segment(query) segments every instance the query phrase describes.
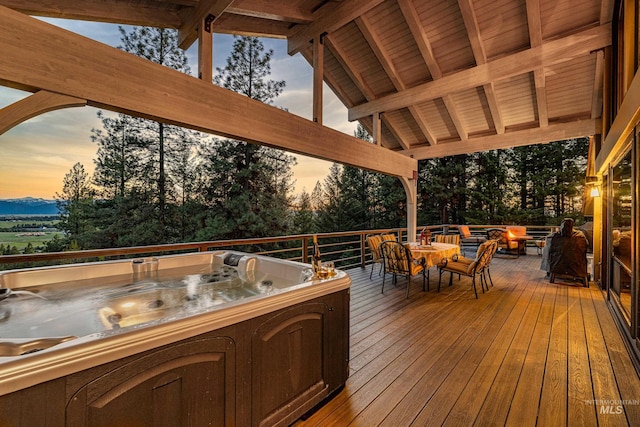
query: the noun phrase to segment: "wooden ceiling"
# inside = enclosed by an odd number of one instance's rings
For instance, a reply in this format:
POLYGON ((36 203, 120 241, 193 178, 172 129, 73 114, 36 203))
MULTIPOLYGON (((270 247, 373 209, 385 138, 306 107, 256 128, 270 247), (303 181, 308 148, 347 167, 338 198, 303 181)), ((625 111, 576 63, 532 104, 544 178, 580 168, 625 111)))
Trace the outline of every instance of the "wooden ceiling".
POLYGON ((323 78, 348 109, 350 120, 359 120, 373 135, 379 127, 379 143, 384 147, 420 159, 532 144, 597 134, 601 131, 602 85, 605 62, 605 48, 611 44, 613 0, 379 0, 49 0, 0 0, 0 4, 30 15, 174 28, 179 30, 181 46, 187 49, 197 38, 197 27, 204 17, 211 16, 213 32, 287 38, 290 55, 300 53, 313 65, 313 40, 323 40, 323 78))

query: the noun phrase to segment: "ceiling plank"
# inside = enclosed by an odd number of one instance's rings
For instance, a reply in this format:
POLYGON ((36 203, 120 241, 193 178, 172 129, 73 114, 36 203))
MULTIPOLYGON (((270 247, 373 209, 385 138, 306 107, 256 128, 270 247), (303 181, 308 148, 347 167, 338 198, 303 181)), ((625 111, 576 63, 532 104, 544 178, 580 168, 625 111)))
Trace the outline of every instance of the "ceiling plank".
POLYGON ((3 60, 0 69, 0 84, 32 92, 42 90, 87 100, 88 105, 255 143, 387 174, 412 179, 418 161, 346 134, 314 123, 303 118, 193 77, 154 63, 0 6, 0 44, 3 48, 3 60), (318 141, 331 141, 324 145, 318 141))
POLYGON ((530 129, 507 132, 503 134, 469 139, 465 141, 441 144, 431 147, 423 147, 406 150, 402 153, 418 160, 493 150, 500 149, 505 149, 517 146, 523 146, 588 136, 600 133, 601 129, 601 119, 586 119, 572 122, 551 124, 545 128, 534 127, 530 129))
POLYGON ((227 9, 228 13, 261 18, 272 20, 304 24, 310 24, 313 20, 313 15, 299 7, 299 5, 293 4, 289 4, 286 2, 275 2, 271 0, 235 0, 233 4, 227 9))
POLYGON ((330 34, 346 25, 360 16, 364 15, 370 10, 385 0, 350 0, 348 1, 342 1, 337 4, 333 3, 327 4, 314 13, 314 20, 312 24, 297 26, 288 40, 288 54, 293 55, 306 47, 315 37, 325 33, 330 34))
POLYGON ((113 23, 127 25, 139 25, 152 26, 160 28, 178 28, 181 22, 176 12, 167 7, 140 6, 126 2, 109 2, 93 0, 52 0, 44 2, 37 0, 0 0, 0 6, 5 6, 9 8, 28 15, 57 18, 113 23))
POLYGON ((347 74, 366 99, 370 100, 374 98, 374 94, 364 80, 361 74, 354 70, 354 65, 348 61, 347 56, 348 56, 340 47, 335 44, 332 36, 328 35, 323 38, 326 48, 330 50, 333 55, 343 68, 347 74))
POLYGON ((544 43, 538 47, 532 48, 479 65, 473 68, 445 76, 437 81, 429 82, 413 87, 401 92, 393 94, 358 105, 349 109, 349 120, 355 120, 375 113, 404 108, 409 105, 434 99, 450 93, 480 86, 498 80, 530 72, 537 68, 549 66, 588 54, 592 51, 600 49, 611 44, 611 24, 591 28, 569 36, 544 43))
POLYGON ((198 34, 197 29, 200 24, 209 15, 214 16, 210 22, 212 26, 222 14, 235 0, 200 0, 197 7, 184 8, 178 13, 181 19, 181 23, 178 34, 178 43, 179 47, 185 50, 189 48, 195 40, 197 40, 198 34))

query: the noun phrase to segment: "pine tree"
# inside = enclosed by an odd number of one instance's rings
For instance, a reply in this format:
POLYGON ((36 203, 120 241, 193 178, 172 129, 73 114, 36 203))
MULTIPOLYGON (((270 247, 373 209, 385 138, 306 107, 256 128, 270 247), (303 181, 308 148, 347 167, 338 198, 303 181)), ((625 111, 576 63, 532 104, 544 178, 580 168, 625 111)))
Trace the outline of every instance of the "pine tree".
MULTIPOLYGON (((173 235, 176 229, 167 223, 168 211, 168 202, 175 201, 176 197, 173 178, 170 172, 171 164, 179 162, 183 155, 184 150, 190 151, 190 143, 194 141, 191 132, 161 123, 142 119, 134 119, 137 124, 138 139, 145 155, 140 156, 141 167, 139 175, 146 180, 139 185, 145 190, 136 195, 147 194, 153 198, 153 202, 157 204, 157 208, 149 220, 157 219, 158 225, 148 222, 151 234, 156 236, 156 243, 162 243, 181 237, 173 235)), ((178 40, 177 31, 159 28, 135 27, 129 32, 120 27, 122 45, 118 47, 125 51, 172 69, 188 74, 190 70, 185 52, 178 47, 178 40)))
POLYGON ((93 204, 95 193, 88 175, 85 171, 84 166, 78 161, 64 177, 62 192, 56 194, 56 202, 60 215, 60 220, 58 224, 58 228, 66 232, 67 242, 75 242, 81 249, 86 247, 91 238, 91 233, 95 230, 92 224, 93 212, 93 204))
POLYGON ((94 183, 101 189, 101 198, 112 199, 118 197, 125 197, 132 186, 140 185, 142 181, 140 160, 142 155, 141 151, 147 144, 142 141, 137 124, 132 117, 121 114, 116 118, 108 118, 99 110, 98 117, 102 122, 103 129, 93 129, 91 138, 98 146, 97 157, 94 161, 95 167, 93 178, 94 183))
POLYGON ((295 234, 307 234, 316 232, 315 226, 314 213, 310 194, 303 190, 297 198, 297 202, 295 204, 295 209, 292 221, 292 232, 295 234))
POLYGON ((422 224, 448 224, 452 222, 458 222, 462 215, 459 211, 460 201, 464 199, 467 182, 466 177, 466 162, 465 156, 454 156, 427 160, 419 163, 419 187, 421 214, 417 221, 422 224))
MULTIPOLYGON (((291 169, 296 159, 283 151, 239 141, 229 140, 215 140, 207 157, 206 167, 210 172, 206 193, 206 198, 210 208, 205 227, 199 234, 202 239, 258 237, 286 234, 290 226, 290 193, 292 189, 291 169)), ((217 75, 213 78, 216 84, 262 102, 271 104, 285 87, 285 82, 268 80, 272 50, 265 52, 263 44, 256 37, 236 37, 231 54, 224 68, 217 68, 217 75)))
POLYGON ((343 230, 343 210, 344 206, 340 203, 342 199, 341 195, 342 179, 342 166, 334 162, 329 170, 329 174, 325 179, 322 188, 321 204, 318 208, 317 213, 317 229, 321 232, 333 232, 343 230))

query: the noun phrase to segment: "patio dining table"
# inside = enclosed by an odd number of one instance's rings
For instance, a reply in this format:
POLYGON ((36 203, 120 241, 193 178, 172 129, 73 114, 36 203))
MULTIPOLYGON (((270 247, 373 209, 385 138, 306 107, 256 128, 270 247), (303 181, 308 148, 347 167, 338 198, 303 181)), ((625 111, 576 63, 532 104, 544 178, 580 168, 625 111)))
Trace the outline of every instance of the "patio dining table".
POLYGON ((409 243, 408 246, 412 254, 413 258, 417 259, 421 258, 425 258, 425 267, 427 269, 436 265, 444 258, 451 258, 452 256, 460 254, 460 246, 453 244, 433 242, 429 245, 420 245, 414 242, 415 243, 409 243))

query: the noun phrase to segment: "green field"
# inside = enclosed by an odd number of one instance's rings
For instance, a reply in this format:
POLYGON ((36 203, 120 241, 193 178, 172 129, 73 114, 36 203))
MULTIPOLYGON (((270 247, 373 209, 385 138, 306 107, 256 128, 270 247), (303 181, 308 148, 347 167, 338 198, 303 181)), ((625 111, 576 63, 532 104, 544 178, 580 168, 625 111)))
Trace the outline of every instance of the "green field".
POLYGON ((21 253, 30 242, 34 247, 43 246, 43 243, 52 239, 54 235, 58 234, 62 238, 62 233, 58 231, 53 231, 56 221, 44 221, 31 218, 21 220, 0 220, 0 244, 5 247, 9 246, 11 247, 16 246, 21 253), (11 228, 34 224, 38 226, 43 226, 47 229, 35 231, 30 230, 8 231, 13 229, 11 228), (39 234, 44 232, 44 236, 39 234))

